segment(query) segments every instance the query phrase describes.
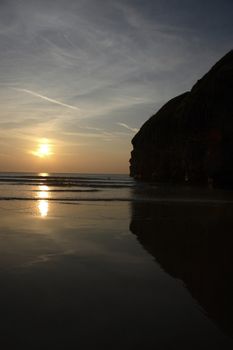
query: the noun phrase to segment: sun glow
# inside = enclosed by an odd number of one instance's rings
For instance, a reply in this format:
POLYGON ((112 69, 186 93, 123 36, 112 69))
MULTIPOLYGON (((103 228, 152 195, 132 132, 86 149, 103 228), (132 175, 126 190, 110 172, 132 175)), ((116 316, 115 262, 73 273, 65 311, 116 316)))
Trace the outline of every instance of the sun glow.
POLYGON ((36 156, 40 158, 45 158, 50 156, 54 153, 51 152, 51 147, 49 143, 45 142, 44 142, 42 143, 38 146, 38 147, 36 151, 32 151, 31 153, 36 156))

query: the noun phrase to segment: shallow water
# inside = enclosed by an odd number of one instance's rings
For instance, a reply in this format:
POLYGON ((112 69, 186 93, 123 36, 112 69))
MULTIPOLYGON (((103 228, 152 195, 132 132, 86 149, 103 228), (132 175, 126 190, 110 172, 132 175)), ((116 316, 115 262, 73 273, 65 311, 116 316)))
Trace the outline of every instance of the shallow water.
POLYGON ((233 292, 232 271, 233 225, 231 193, 177 188, 137 185, 126 176, 87 176, 76 175, 76 179, 70 179, 71 175, 47 176, 38 177, 34 174, 3 174, 0 189, 0 269, 1 286, 0 293, 0 338, 5 350, 13 346, 35 349, 47 348, 118 349, 152 348, 163 349, 232 349, 233 309, 231 297, 233 292), (93 189, 97 192, 77 192, 85 182, 86 190, 93 189), (106 187, 99 187, 99 182, 106 187))

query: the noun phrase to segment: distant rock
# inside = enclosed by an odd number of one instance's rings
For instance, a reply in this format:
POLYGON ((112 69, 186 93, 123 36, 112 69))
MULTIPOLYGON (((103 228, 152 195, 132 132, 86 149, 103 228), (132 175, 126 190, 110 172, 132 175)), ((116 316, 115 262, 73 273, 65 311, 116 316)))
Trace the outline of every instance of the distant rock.
POLYGON ((130 161, 130 175, 136 179, 147 181, 168 182, 188 182, 192 184, 205 184, 212 183, 217 186, 226 186, 233 185, 233 49, 227 54, 219 61, 218 61, 206 75, 196 83, 190 91, 174 98, 166 104, 144 124, 132 140, 133 148, 130 161))

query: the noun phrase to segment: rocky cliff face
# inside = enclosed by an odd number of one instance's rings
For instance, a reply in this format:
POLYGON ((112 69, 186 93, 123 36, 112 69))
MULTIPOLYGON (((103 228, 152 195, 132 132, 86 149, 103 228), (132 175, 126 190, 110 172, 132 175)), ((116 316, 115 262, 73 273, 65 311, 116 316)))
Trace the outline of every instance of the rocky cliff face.
POLYGON ((206 184, 211 182, 218 186, 233 185, 233 49, 219 61, 213 67, 206 75, 195 84, 191 90, 171 100, 146 122, 132 140, 133 148, 130 161, 130 175, 137 179, 167 182, 185 182, 206 184))

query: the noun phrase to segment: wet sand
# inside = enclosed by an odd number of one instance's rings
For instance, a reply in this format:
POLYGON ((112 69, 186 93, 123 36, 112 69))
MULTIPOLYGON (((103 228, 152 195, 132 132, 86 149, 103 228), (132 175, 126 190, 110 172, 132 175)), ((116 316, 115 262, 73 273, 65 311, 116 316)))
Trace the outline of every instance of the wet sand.
POLYGON ((232 269, 230 254, 232 243, 231 237, 233 222, 229 206, 206 207, 194 205, 184 206, 133 202, 92 202, 62 203, 37 201, 1 201, 0 210, 0 276, 1 280, 0 299, 0 339, 5 349, 20 347, 35 349, 47 348, 70 349, 76 348, 89 349, 105 348, 110 349, 151 349, 232 349, 233 342, 231 337, 232 305, 230 298, 232 269))

